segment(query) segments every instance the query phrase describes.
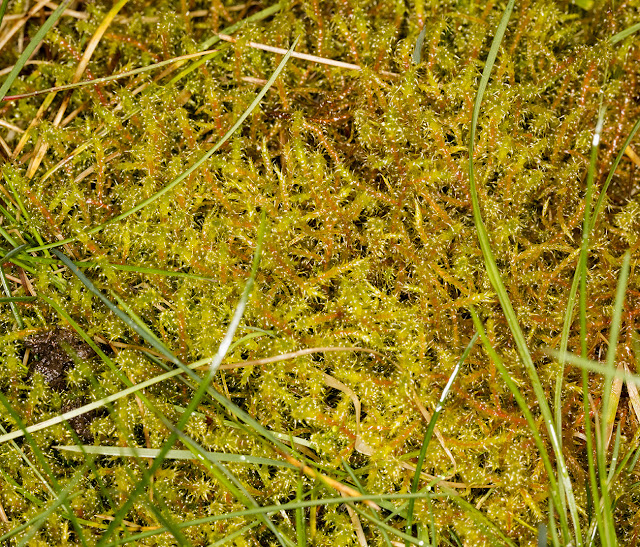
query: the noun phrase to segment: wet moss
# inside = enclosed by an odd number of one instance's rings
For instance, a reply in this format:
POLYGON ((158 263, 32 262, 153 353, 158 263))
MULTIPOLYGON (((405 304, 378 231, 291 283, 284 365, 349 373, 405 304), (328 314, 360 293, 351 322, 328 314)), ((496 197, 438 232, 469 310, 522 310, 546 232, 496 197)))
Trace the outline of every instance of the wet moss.
MULTIPOLYGON (((47 242, 77 236, 64 250, 70 257, 99 264, 85 272, 103 293, 120 297, 176 355, 188 363, 215 353, 249 272, 261 211, 266 211, 270 231, 244 327, 270 331, 235 347, 228 361, 252 360, 310 347, 363 346, 385 355, 385 360, 365 353, 331 354, 220 372, 214 386, 270 429, 304 439, 324 472, 348 482, 341 460, 351 463, 369 493, 406 492, 413 473, 402 462, 414 463, 427 426, 421 407, 431 411, 473 330, 467 307, 475 304, 487 321, 487 332, 534 409, 535 401, 484 268, 472 216, 466 167, 472 106, 491 35, 503 10, 501 3, 437 2, 288 2, 269 20, 247 25, 235 33, 237 44, 218 43, 219 54, 173 83, 156 71, 55 95, 41 114, 42 96, 5 102, 2 118, 17 128, 1 135, 14 155, 3 166, 5 193, 3 227, 19 239, 47 242), (233 139, 171 192, 129 217, 88 236, 87 230, 123 213, 161 190, 214 144, 249 105, 280 57, 249 47, 252 41, 285 48, 300 34, 299 51, 363 66, 359 72, 294 59, 233 139), (326 374, 349 387, 362 406, 359 426, 352 396, 328 384, 326 374), (413 47, 423 26, 427 29, 419 65, 412 64, 413 47), (147 274, 142 267, 194 274, 208 279, 147 274), (49 146, 33 174, 39 142, 49 146), (357 451, 358 434, 372 452, 357 451), (68 99, 64 117, 56 122, 55 114, 68 99)), ((599 185, 638 115, 639 45, 633 36, 614 47, 606 39, 637 21, 638 2, 585 10, 566 2, 543 0, 522 3, 513 14, 482 108, 475 151, 481 203, 496 259, 551 399, 554 365, 538 350, 557 345, 580 241, 588 155, 601 95, 608 107, 597 177, 599 185)), ((529 541, 547 507, 546 478, 523 417, 485 354, 477 348, 468 360, 438 425, 443 444, 433 443, 424 471, 463 485, 461 496, 479 507, 511 538, 529 541)), ((134 1, 124 7, 92 55, 85 77, 96 78, 193 52, 217 30, 256 12, 259 4, 134 1)), ((594 358, 603 350, 622 252, 630 247, 637 259, 637 162, 623 158, 592 239, 589 272, 588 346, 594 358)), ((138 382, 162 372, 135 348, 143 342, 68 273, 43 260, 27 272, 14 262, 5 265, 15 296, 32 294, 20 275, 27 275, 36 295, 49 298, 97 340, 128 380, 138 382)), ((56 329, 66 321, 41 298, 19 308, 26 327, 18 329, 9 307, 0 307, 1 382, 13 407, 29 425, 58 412, 63 401, 19 366, 34 329, 56 329)), ((71 81, 77 62, 111 4, 99 2, 84 6, 85 19, 62 18, 10 92, 24 93, 71 81)), ((175 521, 241 509, 221 484, 193 464, 166 462, 148 495, 162 498, 175 521)), ((119 401, 89 426, 96 444, 158 448, 168 436, 167 430, 138 399, 119 401)), ((87 479, 73 508, 89 522, 114 513, 142 475, 143 464, 105 456, 95 461, 103 487, 87 479)), ((223 410, 207 402, 185 431, 209 450, 275 457, 268 445, 224 424, 223 410)), ((240 464, 232 469, 260 504, 289 502, 299 475, 293 470, 257 471, 240 464)), ((450 501, 438 500, 431 507, 440 532, 476 546, 489 542, 481 527, 450 501)), ((354 538, 350 516, 339 505, 320 508, 308 541, 316 545, 350 545, 354 538)), ((146 396, 173 420, 193 393, 175 381, 147 391, 146 396)), ((0 455, 13 479, 44 501, 49 494, 6 444, 0 455)), ((1 499, 12 524, 31 519, 21 488, 5 488, 1 499)), ((637 275, 632 272, 623 325, 625 347, 630 348, 637 306, 637 275)), ((96 370, 91 396, 124 388, 114 369, 96 370)), ((188 532, 194 545, 217 541, 232 529, 216 524, 188 532)), ((36 536, 40 542, 64 538, 69 522, 57 514, 36 536)), ((567 444, 578 479, 588 457, 584 445, 569 435, 567 444)), ((157 524, 141 499, 125 519, 142 527, 157 524)), ((35 435, 44 450, 70 433, 61 426, 35 435)), ((639 421, 631 411, 620 417, 625 446, 630 443, 639 421)), ((261 527, 245 533, 247 544, 271 544, 274 538, 261 527)), ((577 434, 585 427, 582 406, 566 403, 577 434)), ((2 66, 13 65, 18 46, 2 48, 2 66)), ((621 496, 620 514, 632 515, 637 499, 621 496)), ((567 402, 579 380, 567 370, 567 402)), ((54 471, 68 477, 71 465, 59 460, 54 471)), ((417 520, 428 524, 430 510, 420 505, 417 520)), ((24 31, 32 36, 40 21, 31 18, 24 31)), ((571 332, 570 349, 579 348, 578 328, 571 332)), ((635 522, 620 518, 622 538, 635 522)), ((372 545, 384 540, 370 527, 372 545)), ((594 378, 594 399, 603 387, 594 378)), ((631 350, 622 357, 634 368, 631 350)), ((4 425, 14 423, 2 408, 4 425)))

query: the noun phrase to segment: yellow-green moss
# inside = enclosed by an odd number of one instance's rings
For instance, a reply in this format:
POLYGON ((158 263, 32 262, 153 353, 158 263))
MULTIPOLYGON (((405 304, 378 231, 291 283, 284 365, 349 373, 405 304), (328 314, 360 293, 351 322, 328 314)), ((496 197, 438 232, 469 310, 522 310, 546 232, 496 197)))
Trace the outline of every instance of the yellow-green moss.
MULTIPOLYGON (((69 257, 100 263, 85 272, 105 295, 116 293, 183 360, 190 362, 215 353, 247 278, 262 209, 267 213, 269 231, 254 293, 243 324, 272 332, 237 346, 227 361, 251 360, 311 347, 362 346, 386 355, 386 361, 364 353, 330 354, 221 372, 214 385, 268 428, 308 440, 325 473, 348 482, 341 460, 348 461, 369 493, 407 492, 412 474, 402 462, 414 463, 427 426, 420 405, 431 411, 473 330, 467 307, 475 303, 487 320, 487 331, 533 408, 535 404, 484 269, 471 212, 466 165, 471 110, 490 38, 502 11, 502 3, 444 2, 286 2, 272 19, 241 28, 236 45, 217 43, 221 53, 171 86, 155 72, 72 91, 66 111, 78 114, 59 125, 52 118, 67 94, 59 93, 33 127, 43 97, 9 101, 2 106, 3 120, 30 132, 19 154, 3 165, 6 193, 24 202, 28 218, 5 196, 1 203, 18 221, 3 228, 51 243, 59 237, 79 237, 64 249, 69 257), (229 143, 170 193, 139 212, 92 235, 82 234, 158 192, 214 144, 246 109, 279 61, 279 56, 248 47, 249 40, 285 48, 300 34, 298 51, 362 65, 361 73, 292 59, 270 92, 229 143), (356 414, 349 394, 328 386, 324 372, 351 388, 362 405, 361 435, 373 454, 356 452, 356 414), (119 263, 195 274, 209 281, 118 270, 119 263), (25 176, 39 139, 49 148, 32 179, 25 176), (421 26, 427 29, 419 66, 410 61, 421 26)), ((585 9, 558 0, 523 2, 512 16, 482 107, 475 151, 481 203, 496 259, 550 395, 554 366, 536 351, 557 345, 579 244, 588 153, 601 94, 608 109, 602 141, 599 183, 638 115, 639 45, 633 36, 613 48, 606 39, 638 20, 639 2, 585 9)), ((484 353, 477 348, 468 360, 437 426, 456 465, 434 439, 424 469, 471 487, 459 491, 516 541, 531 542, 534 525, 547 513, 546 478, 523 417, 484 353)), ((258 10, 259 4, 136 1, 126 5, 100 42, 88 66, 93 79, 195 51, 214 32, 258 10), (185 12, 211 8, 207 16, 190 19, 185 12)), ((589 277, 589 346, 595 358, 603 348, 621 253, 631 245, 636 260, 638 226, 634 182, 639 166, 624 158, 592 241, 589 277)), ((91 335, 115 344, 103 347, 130 381, 137 382, 162 372, 133 347, 143 342, 95 299, 77 279, 44 261, 29 276, 37 293, 53 300, 91 335)), ((7 305, 0 308, 3 392, 28 424, 60 412, 62 400, 20 365, 25 335, 65 322, 40 299, 19 307, 26 326, 20 331, 7 305)), ((70 82, 78 60, 111 4, 100 2, 81 6, 88 19, 63 18, 10 91, 15 95, 70 82)), ((191 463, 166 463, 148 496, 162 499, 175 522, 243 509, 216 480, 191 463)), ((142 475, 136 464, 107 456, 95 461, 105 490, 87 478, 71 506, 81 519, 103 523, 97 515, 112 515, 142 475)), ((133 398, 115 403, 112 416, 102 416, 93 423, 96 444, 159 447, 169 433, 133 398)), ((267 445, 223 424, 219 407, 203 404, 202 417, 192 418, 185 431, 208 450, 275 457, 267 445)), ((290 502, 300 474, 291 469, 259 470, 237 464, 231 469, 260 504, 290 502)), ((438 500, 431 505, 440 533, 471 546, 489 542, 482 529, 450 501, 438 500)), ((355 545, 350 516, 338 505, 320 509, 315 530, 307 530, 310 545, 355 545)), ((46 504, 52 500, 43 485, 6 443, 0 449, 1 468, 18 484, 46 504)), ((34 435, 62 478, 69 475, 77 457, 60 456, 50 445, 71 443, 71 433, 61 425, 34 435)), ((168 382, 145 393, 172 420, 192 394, 181 384, 168 382)), ((12 528, 34 516, 20 488, 6 484, 0 498, 12 528)), ((240 520, 183 530, 193 545, 208 545, 248 522, 240 520)), ((32 541, 62 545, 71 524, 59 512, 48 520, 32 541)), ((628 347, 635 325, 638 277, 632 273, 623 330, 628 347)), ((123 387, 113 372, 94 358, 94 376, 108 393, 123 387)), ((632 532, 636 497, 620 500, 620 537, 632 532)), ((125 520, 144 527, 158 522, 140 498, 125 520)), ((259 525, 236 544, 272 545, 274 538, 259 525)), ((581 440, 565 436, 578 470, 587 460, 581 440)), ((1 50, 2 67, 15 63, 19 33, 1 50)), ((578 403, 566 412, 581 432, 585 422, 578 403)), ((638 425, 631 413, 621 425, 628 441, 638 425)), ((3 129, 1 136, 13 151, 22 135, 3 129)), ((143 545, 175 545, 166 535, 145 539, 143 545)), ((428 524, 429 510, 419 503, 415 518, 428 524)), ((384 543, 373 527, 367 529, 372 546, 384 543)), ((273 519, 295 538, 294 529, 276 514, 273 519)), ((25 37, 32 36, 40 21, 29 20, 25 37)), ((4 265, 15 281, 20 273, 15 265, 4 265)), ((567 371, 567 392, 578 380, 567 371)), ((14 295, 27 294, 14 280, 14 295)), ((576 328, 569 347, 578 348, 576 328)), ((5 427, 13 421, 0 409, 5 427)))

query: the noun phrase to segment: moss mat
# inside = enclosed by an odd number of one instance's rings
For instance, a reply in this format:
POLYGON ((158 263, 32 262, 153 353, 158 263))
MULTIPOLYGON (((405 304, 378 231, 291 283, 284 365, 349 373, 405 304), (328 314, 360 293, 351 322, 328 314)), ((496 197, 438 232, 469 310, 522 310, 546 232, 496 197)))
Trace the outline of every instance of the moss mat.
MULTIPOLYGON (((300 1, 282 2, 118 1, 73 2, 39 44, 7 93, 0 122, 2 254, 26 245, 3 263, 5 298, 0 308, 1 392, 0 422, 7 431, 38 423, 174 369, 215 355, 248 281, 263 214, 267 229, 256 281, 237 333, 211 388, 225 400, 204 395, 183 432, 212 457, 208 463, 186 456, 188 438, 172 446, 188 459, 167 459, 149 476, 152 459, 119 453, 90 455, 56 449, 58 445, 160 449, 193 397, 193 380, 174 377, 118 399, 68 424, 60 423, 0 445, 0 529, 7 545, 215 545, 402 545, 408 533, 414 543, 446 545, 535 544, 539 522, 549 522, 549 479, 525 416, 480 342, 463 362, 428 447, 412 516, 407 514, 407 499, 376 500, 377 507, 339 502, 340 495, 408 493, 429 420, 447 382, 475 330, 470 310, 475 309, 552 454, 539 406, 486 270, 473 215, 468 169, 472 110, 483 68, 506 3, 461 1, 300 1), (322 59, 291 58, 259 104, 232 137, 191 173, 174 183, 226 133, 253 102, 284 56, 260 45, 287 50, 298 36, 296 51, 322 59), (11 97, 145 67, 205 49, 216 52, 101 83, 24 98, 11 97), (136 326, 124 322, 60 259, 60 253, 136 326), (256 506, 274 506, 266 518, 241 513, 256 506), (277 435, 280 448, 256 430, 257 424, 277 435), (150 346, 149 338, 169 350, 175 361, 150 346), (247 423, 233 409, 241 409, 257 423, 247 423)), ((640 21, 640 2, 532 1, 515 5, 481 106, 474 147, 479 202, 496 262, 550 404, 561 371, 562 445, 585 539, 594 509, 586 487, 590 454, 585 443, 585 410, 580 369, 560 366, 544 349, 558 348, 581 243, 590 153, 600 105, 606 108, 590 206, 597 199, 614 160, 640 115, 640 42, 637 34, 617 35, 640 21)), ((623 252, 631 251, 631 272, 623 310, 616 365, 636 371, 633 343, 640 306, 640 286, 635 264, 640 256, 639 142, 634 138, 616 169, 589 241, 585 336, 575 314, 567 349, 604 361, 623 252)), ((31 2, 9 2, 0 34, 2 79, 54 8, 31 2)), ((637 448, 640 397, 590 375, 590 425, 601 408, 603 388, 612 389, 619 458, 637 448)), ((610 485, 619 542, 635 546, 639 528, 637 473, 632 468, 610 485)))

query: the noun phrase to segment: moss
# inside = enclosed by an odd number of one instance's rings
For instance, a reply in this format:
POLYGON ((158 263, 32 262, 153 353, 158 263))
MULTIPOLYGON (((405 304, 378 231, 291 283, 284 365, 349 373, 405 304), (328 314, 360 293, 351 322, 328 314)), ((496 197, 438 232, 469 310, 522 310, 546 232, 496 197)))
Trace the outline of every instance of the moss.
MULTIPOLYGON (((252 327, 270 331, 236 346, 228 361, 252 360, 311 347, 364 346, 385 355, 386 361, 365 353, 331 354, 220 372, 214 386, 270 429, 305 439, 323 472, 348 482, 341 460, 351 464, 368 492, 406 492, 412 475, 402 462, 414 463, 427 426, 419 407, 432 410, 473 329, 467 309, 473 303, 487 320, 487 331, 532 407, 536 405, 485 271, 472 218, 466 165, 471 110, 491 34, 502 12, 502 3, 440 2, 436 3, 350 1, 287 3, 268 21, 246 25, 235 33, 236 45, 218 43, 218 55, 172 84, 157 71, 56 95, 41 115, 42 96, 9 101, 2 107, 3 119, 26 133, 3 129, 2 137, 16 156, 4 164, 3 227, 17 238, 50 242, 76 235, 64 251, 75 260, 99 263, 85 272, 104 294, 119 296, 178 357, 189 362, 215 354, 247 277, 262 211, 267 211, 269 230, 256 287, 244 319, 243 336, 252 327), (293 59, 253 114, 221 150, 168 194, 138 212, 89 236, 87 230, 123 213, 161 190, 214 144, 249 105, 280 58, 248 46, 251 41, 284 47, 300 34, 299 51, 362 65, 361 73, 293 59), (325 374, 350 387, 362 406, 360 433, 372 454, 356 451, 358 427, 352 396, 328 384, 325 374), (117 269, 123 264, 207 277, 180 277, 117 269), (427 27, 419 65, 411 64, 413 48, 422 26, 427 27), (40 142, 48 147, 33 177, 27 174, 40 142), (62 123, 54 114, 68 100, 62 123)), ((638 115, 638 42, 631 38, 613 48, 606 39, 638 20, 638 2, 586 10, 561 1, 538 0, 520 4, 510 22, 480 114, 476 155, 481 204, 496 259, 551 399, 555 367, 538 350, 557 345, 579 244, 588 154, 601 95, 608 107, 597 179, 599 184, 638 115)), ((512 538, 530 542, 531 528, 547 511, 546 478, 523 417, 484 353, 477 348, 471 355, 438 424, 445 448, 434 440, 424 470, 470 487, 460 492, 512 538)), ((198 50, 211 33, 259 9, 217 4, 204 15, 186 16, 211 7, 206 2, 139 2, 129 2, 104 34, 84 77, 97 78, 198 50)), ((30 272, 13 263, 5 265, 16 297, 29 294, 20 280, 26 274, 36 294, 52 300, 97 340, 122 374, 135 383, 162 372, 136 349, 143 342, 67 272, 57 270, 44 251, 30 272)), ((608 326, 621 253, 630 246, 637 259, 636 165, 626 156, 619 168, 590 246, 588 348, 598 358, 608 326)), ((0 308, 3 392, 29 425, 58 413, 63 403, 37 377, 29 378, 21 361, 30 333, 66 322, 43 299, 19 306, 26 327, 19 329, 8 306, 0 308)), ((79 59, 111 4, 87 4, 84 19, 63 18, 11 89, 16 95, 71 81, 79 59)), ((176 522, 242 509, 222 485, 194 464, 166 462, 146 495, 163 499, 176 522)), ((136 398, 122 400, 90 425, 97 445, 161 447, 169 432, 136 398)), ((104 487, 85 480, 71 506, 78 516, 90 522, 114 513, 142 475, 139 465, 106 456, 95 461, 104 487)), ((269 446, 223 424, 224 411, 206 402, 185 430, 208 450, 275 457, 269 446)), ((6 443, 0 450, 2 466, 18 485, 3 488, 2 503, 12 524, 30 519, 22 487, 49 504, 50 494, 6 443)), ((261 504, 289 502, 300 477, 294 469, 259 470, 236 464, 232 471, 261 504)), ((482 528, 449 501, 434 501, 433 514, 442 534, 476 546, 489 542, 482 528)), ((348 545, 355 542, 350 517, 339 505, 320 509, 313 544, 348 545)), ((119 376, 96 358, 92 387, 81 365, 68 372, 79 397, 122 389, 119 376)), ((171 420, 188 404, 192 391, 173 381, 144 393, 171 420)), ((34 545, 67 537, 69 522, 57 512, 34 537, 34 545)), ((623 325, 624 344, 630 348, 637 306, 637 276, 632 272, 623 325)), ((232 530, 216 523, 185 532, 194 545, 213 543, 232 530)), ((35 434, 40 447, 53 459, 52 444, 72 441, 69 431, 61 425, 35 434)), ((157 525, 141 498, 125 519, 140 526, 157 525)), ((575 461, 574 476, 586 468, 586 448, 569 435, 566 445, 575 461)), ((245 533, 246 544, 272 544, 271 534, 260 526, 245 533)), ((630 446, 638 419, 630 414, 622 420, 623 446, 630 446)), ((581 403, 567 398, 567 418, 584 428, 581 403)), ((16 62, 17 34, 1 54, 3 67, 16 62)), ((54 472, 68 477, 76 463, 55 459, 54 472)), ((621 496, 620 514, 632 514, 637 499, 621 496)), ((633 520, 619 519, 620 535, 632 534, 633 520)), ((428 524, 429 508, 419 507, 416 518, 428 524)), ((570 348, 579 348, 578 328, 571 331, 570 348)), ((567 370, 567 393, 579 383, 567 370)), ((24 31, 32 36, 39 23, 30 19, 24 31)), ((147 544, 175 544, 161 535, 147 544)), ((372 545, 383 540, 371 527, 372 545)), ((603 388, 594 378, 593 397, 603 388)), ((2 408, 4 426, 13 423, 2 408)))

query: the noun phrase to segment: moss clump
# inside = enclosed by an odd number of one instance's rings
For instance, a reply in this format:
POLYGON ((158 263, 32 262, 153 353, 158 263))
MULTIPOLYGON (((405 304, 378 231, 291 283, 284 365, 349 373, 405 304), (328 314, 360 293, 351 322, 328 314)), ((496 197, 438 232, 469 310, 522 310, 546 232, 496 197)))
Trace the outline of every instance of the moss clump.
MULTIPOLYGON (((262 210, 267 212, 269 232, 256 286, 241 333, 264 331, 234 348, 227 361, 253 360, 312 347, 362 346, 384 355, 384 359, 363 352, 329 353, 220 372, 214 386, 271 430, 302 439, 304 452, 329 475, 350 483, 343 459, 369 493, 406 492, 427 424, 422 408, 432 410, 473 329, 467 309, 474 303, 486 319, 488 332, 534 409, 535 403, 486 273, 473 222, 466 169, 471 110, 490 39, 502 12, 501 4, 342 1, 283 4, 269 20, 245 25, 235 33, 236 45, 218 43, 219 53, 193 71, 143 74, 51 96, 8 101, 2 107, 3 119, 17 129, 3 130, 6 151, 2 200, 5 243, 48 242, 75 236, 64 252, 78 263, 91 261, 85 273, 103 293, 119 298, 186 363, 215 354, 249 272, 262 210), (222 149, 176 188, 138 212, 89 236, 87 231, 155 195, 212 146, 247 108, 280 59, 250 46, 251 41, 285 48, 300 34, 298 51, 361 65, 360 72, 293 59, 251 117, 222 149), (418 66, 410 60, 422 27, 427 31, 418 66), (184 275, 147 273, 150 268, 184 275)), ((600 183, 638 116, 639 44, 632 36, 613 48, 607 38, 638 21, 638 2, 610 9, 543 0, 524 3, 513 13, 483 105, 475 150, 480 197, 495 256, 551 399, 556 366, 538 350, 557 346, 579 246, 588 156, 601 96, 607 107, 597 179, 600 183)), ((429 450, 424 471, 446 476, 508 536, 528 543, 547 510, 546 477, 523 417, 483 350, 475 349, 437 426, 442 439, 429 450)), ((39 301, 19 305, 24 329, 6 305, 0 309, 3 392, 26 423, 36 423, 58 411, 54 393, 30 377, 20 362, 28 334, 64 323, 59 308, 80 325, 113 360, 118 371, 135 384, 163 371, 140 353, 141 339, 43 251, 29 270, 16 261, 4 265, 15 296, 37 294, 39 301)), ((128 3, 110 25, 90 60, 85 76, 94 79, 196 51, 218 30, 255 13, 259 6, 140 1, 128 3)), ((595 358, 603 351, 622 252, 631 247, 634 261, 638 254, 637 166, 629 156, 622 161, 593 236, 589 264, 588 348, 595 358)), ((245 509, 220 482, 191 462, 167 463, 125 518, 131 533, 159 524, 149 499, 177 522, 245 509)), ((11 89, 13 95, 72 81, 77 63, 112 4, 97 2, 60 21, 11 89)), ((84 527, 116 512, 142 476, 142 469, 121 458, 103 457, 77 488, 71 507, 84 527)), ((160 448, 169 432, 136 397, 121 400, 90 425, 96 445, 160 448)), ((204 403, 185 431, 207 450, 274 458, 272 448, 228 423, 229 417, 216 405, 204 403)), ((5 444, 0 450, 0 465, 15 483, 4 488, 0 498, 12 528, 38 514, 28 495, 49 504, 47 483, 5 444)), ((259 504, 287 503, 301 478, 296 470, 232 464, 230 468, 259 504)), ((450 500, 417 507, 416 519, 427 525, 431 511, 441 536, 476 545, 488 542, 483 529, 450 500)), ((340 504, 306 512, 309 544, 353 545, 352 521, 340 504)), ((34 435, 62 485, 80 459, 49 449, 72 435, 61 426, 34 435)), ((174 422, 193 393, 180 383, 164 383, 145 395, 174 422)), ((181 530, 193 545, 208 545, 253 521, 236 518, 181 530)), ((37 544, 77 544, 67 516, 56 512, 33 537, 37 544)), ((565 418, 578 434, 585 423, 575 372, 566 371, 565 418)), ((116 373, 93 358, 94 383, 84 389, 94 398, 124 388, 116 373)), ((564 444, 575 479, 583 476, 587 454, 580 438, 567 433, 564 444)), ((632 272, 622 331, 630 349, 637 307, 637 276, 632 272)), ((620 537, 633 533, 636 498, 622 496, 618 502, 620 537)), ((241 532, 246 544, 272 544, 274 539, 261 525, 241 532)), ((624 450, 637 428, 637 417, 628 412, 621 419, 624 450)), ((15 63, 19 32, 1 52, 3 67, 15 63)), ((323 485, 304 478, 304 489, 317 498, 330 494, 323 485)), ((177 541, 158 534, 137 544, 172 545, 177 541)), ((280 514, 272 520, 294 539, 295 527, 280 514)), ((29 37, 41 22, 33 17, 23 27, 29 37)), ((578 328, 571 333, 570 349, 579 349, 578 328)), ((370 528, 371 545, 384 541, 378 531, 370 528)), ((598 399, 602 385, 593 378, 593 398, 598 399)), ((5 425, 14 422, 2 408, 5 425)))

